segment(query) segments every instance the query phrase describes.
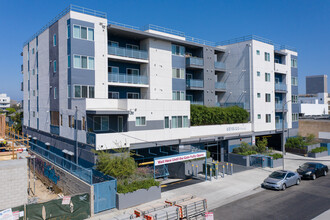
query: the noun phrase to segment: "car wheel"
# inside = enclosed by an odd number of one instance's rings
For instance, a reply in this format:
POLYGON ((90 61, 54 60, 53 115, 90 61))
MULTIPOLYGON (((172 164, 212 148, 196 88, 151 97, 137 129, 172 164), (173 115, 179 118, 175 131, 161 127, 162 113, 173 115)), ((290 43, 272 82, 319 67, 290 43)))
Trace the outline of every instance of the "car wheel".
POLYGON ((286 187, 286 184, 283 184, 282 186, 282 190, 285 191, 286 187))
POLYGON ((296 182, 296 185, 299 185, 300 183, 300 179, 298 178, 296 182))
POLYGON ((326 176, 327 175, 327 171, 325 169, 323 175, 326 176))
POLYGON ((312 180, 315 180, 316 179, 316 175, 314 174, 312 174, 312 180))

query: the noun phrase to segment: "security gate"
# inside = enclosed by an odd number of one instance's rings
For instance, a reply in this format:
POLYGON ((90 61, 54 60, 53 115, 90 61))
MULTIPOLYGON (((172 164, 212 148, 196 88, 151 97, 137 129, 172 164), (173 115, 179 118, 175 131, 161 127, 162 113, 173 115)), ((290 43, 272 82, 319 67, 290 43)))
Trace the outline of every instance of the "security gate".
POLYGON ((94 189, 94 212, 95 214, 105 210, 108 210, 116 207, 116 199, 117 185, 116 180, 111 180, 109 181, 102 182, 94 184, 93 183, 94 189))

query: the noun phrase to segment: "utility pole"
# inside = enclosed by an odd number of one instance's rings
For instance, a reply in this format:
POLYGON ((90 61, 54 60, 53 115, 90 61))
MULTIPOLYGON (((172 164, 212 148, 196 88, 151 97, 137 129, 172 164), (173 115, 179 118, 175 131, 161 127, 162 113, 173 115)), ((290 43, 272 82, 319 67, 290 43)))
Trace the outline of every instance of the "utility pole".
POLYGON ((284 156, 286 152, 285 151, 285 121, 284 117, 285 106, 287 103, 291 102, 291 100, 287 100, 289 101, 283 103, 282 106, 282 148, 283 164, 283 171, 284 169, 284 156))
POLYGON ((75 143, 76 153, 75 151, 76 155, 76 163, 78 166, 78 136, 77 138, 78 134, 78 131, 77 126, 78 126, 76 122, 78 122, 77 118, 79 117, 77 117, 78 109, 76 105, 75 108, 75 116, 74 121, 75 137, 75 143))

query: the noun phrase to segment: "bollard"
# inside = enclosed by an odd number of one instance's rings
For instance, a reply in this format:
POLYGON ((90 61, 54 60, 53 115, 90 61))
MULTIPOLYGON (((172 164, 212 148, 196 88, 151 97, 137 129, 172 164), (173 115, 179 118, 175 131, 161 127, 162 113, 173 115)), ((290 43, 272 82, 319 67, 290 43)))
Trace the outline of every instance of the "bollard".
POLYGON ((214 178, 218 179, 218 173, 219 175, 218 170, 218 166, 216 166, 216 173, 215 171, 216 177, 214 178))
POLYGON ((222 168, 223 166, 222 172, 223 170, 222 175, 223 179, 225 175, 224 176, 225 172, 225 166, 223 164, 222 168))
POLYGON ((226 173, 228 176, 228 163, 226 163, 226 173))
POLYGON ((196 165, 196 178, 198 175, 198 165, 196 165))
POLYGON ((233 175, 233 164, 231 162, 231 175, 233 175))
POLYGON ((192 163, 192 176, 194 176, 194 165, 192 163))
POLYGON ((210 181, 212 181, 212 168, 210 168, 210 181))

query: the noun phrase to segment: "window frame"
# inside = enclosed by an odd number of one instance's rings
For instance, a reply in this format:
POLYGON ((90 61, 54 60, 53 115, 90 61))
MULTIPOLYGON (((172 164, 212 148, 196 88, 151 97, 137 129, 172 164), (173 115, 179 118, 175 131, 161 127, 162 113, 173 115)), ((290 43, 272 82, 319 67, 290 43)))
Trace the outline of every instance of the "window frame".
POLYGON ((135 92, 127 92, 126 94, 126 98, 129 99, 140 99, 140 94, 135 92), (130 95, 134 96, 131 98, 127 97, 130 95), (137 95, 137 98, 133 97, 137 95))
POLYGON ((57 44, 57 37, 55 33, 53 36, 53 46, 55 47, 57 44))
POLYGON ((164 116, 164 129, 170 129, 170 121, 169 116, 164 116))
POLYGON ((269 102, 267 103, 271 102, 271 94, 269 93, 265 93, 265 102, 269 102))
POLYGON ((91 56, 87 56, 83 55, 73 54, 73 68, 77 69, 90 70, 95 70, 95 57, 91 56), (82 58, 82 57, 86 57, 86 62, 87 68, 83 68, 82 65, 83 65, 82 58), (79 61, 80 67, 77 67, 76 65, 75 58, 76 58, 79 57, 79 61), (89 64, 90 58, 94 59, 93 60, 93 69, 90 68, 90 62, 89 64))
POLYGON ((75 24, 73 24, 73 38, 78 39, 92 41, 94 41, 95 35, 94 30, 96 29, 89 27, 83 26, 75 24), (81 37, 82 33, 81 35, 82 32, 81 29, 83 28, 81 27, 86 28, 86 39, 81 37), (79 27, 79 37, 76 37, 75 34, 74 30, 75 27, 79 27), (91 40, 89 35, 90 33, 90 31, 88 30, 93 30, 93 40, 91 40))
POLYGON ((266 114, 265 121, 267 123, 271 123, 271 114, 266 114), (269 118, 269 122, 268 120, 269 118))
POLYGON ((142 126, 146 126, 147 125, 146 116, 137 116, 135 120, 135 126, 140 126, 138 127, 142 126), (144 119, 144 124, 141 123, 141 121, 142 123, 144 119), (139 123, 136 122, 140 121, 139 122, 139 123))
POLYGON ((119 96, 119 92, 115 91, 108 91, 108 99, 119 99, 120 97, 119 96), (113 94, 117 94, 118 96, 118 98, 111 98, 109 98, 109 95, 111 92, 112 96, 113 97, 113 94))

